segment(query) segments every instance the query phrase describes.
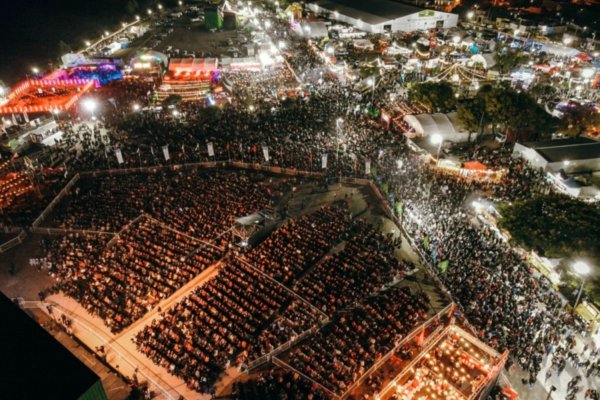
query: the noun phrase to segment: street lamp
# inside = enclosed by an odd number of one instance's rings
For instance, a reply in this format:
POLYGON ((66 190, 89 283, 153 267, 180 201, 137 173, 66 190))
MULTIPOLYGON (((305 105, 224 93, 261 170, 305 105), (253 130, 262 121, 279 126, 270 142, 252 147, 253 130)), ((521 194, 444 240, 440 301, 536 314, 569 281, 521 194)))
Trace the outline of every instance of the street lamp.
POLYGON ((162 10, 163 8, 162 4, 158 4, 158 6, 157 6, 159 10, 162 10))
POLYGON ((467 17, 469 20, 473 18, 474 17, 474 13, 473 11, 469 11, 467 14, 467 17))
POLYGON ((152 15, 152 10, 151 9, 147 9, 147 13, 150 15, 152 15))
POLYGON ((90 47, 91 46, 91 42, 87 40, 83 43, 85 43, 86 47, 90 47))
POLYGON ((92 118, 94 118, 94 112, 97 106, 97 104, 95 100, 91 98, 86 98, 82 103, 83 108, 92 114, 92 118))
POLYGON ((137 104, 133 104, 132 108, 134 109, 132 110, 136 112, 140 110, 140 105, 136 103, 137 104))
POLYGON ((443 142, 443 138, 441 134, 436 133, 432 135, 430 139, 432 144, 438 146, 437 152, 436 163, 436 167, 439 163, 439 160, 441 148, 443 142))
POLYGON ((336 119, 337 142, 336 155, 336 161, 339 165, 339 154, 340 140, 341 124, 343 123, 343 119, 341 117, 336 119))
POLYGON ((578 261, 573 264, 573 269, 581 279, 581 284, 576 300, 575 304, 573 308, 573 314, 574 314, 580 300, 586 280, 586 276, 591 272, 590 266, 586 263, 582 261, 578 261))

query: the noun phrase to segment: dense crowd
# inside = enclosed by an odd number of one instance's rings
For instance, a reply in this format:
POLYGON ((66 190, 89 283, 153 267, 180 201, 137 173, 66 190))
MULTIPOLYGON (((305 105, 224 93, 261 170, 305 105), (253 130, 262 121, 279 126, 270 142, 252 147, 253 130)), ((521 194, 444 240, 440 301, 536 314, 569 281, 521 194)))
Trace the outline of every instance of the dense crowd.
POLYGON ((172 171, 168 170, 154 173, 145 173, 84 178, 72 192, 71 196, 56 209, 52 223, 62 228, 91 230, 109 232, 118 232, 126 223, 144 212, 178 230, 198 238, 223 245, 222 234, 233 226, 235 218, 242 217, 272 206, 272 197, 277 184, 271 186, 258 175, 247 175, 223 172, 207 173, 197 169, 172 171))
POLYGON ((48 249, 48 260, 52 265, 51 272, 59 277, 59 288, 66 294, 74 298, 91 313, 100 316, 112 332, 119 332, 141 317, 223 256, 224 250, 164 226, 156 220, 143 216, 129 225, 104 246, 99 239, 82 236, 68 236, 50 245, 48 249))
MULTIPOLYGON (((490 229, 473 225, 463 207, 466 199, 475 191, 493 200, 516 200, 549 190, 541 173, 510 157, 507 151, 476 150, 470 155, 491 167, 506 170, 500 182, 469 181, 435 172, 421 157, 410 152, 402 135, 365 112, 400 89, 385 76, 373 94, 359 94, 351 87, 319 73, 321 61, 305 42, 294 43, 287 60, 308 79, 315 70, 320 79, 309 98, 256 102, 251 108, 235 97, 230 105, 207 107, 196 104, 178 104, 176 115, 169 110, 132 112, 132 104, 148 104, 148 85, 131 81, 109 85, 98 93, 103 109, 94 125, 61 121, 64 136, 50 159, 67 167, 67 173, 121 167, 171 166, 193 162, 231 160, 293 168, 336 176, 369 177, 379 186, 419 249, 481 337, 499 349, 510 349, 514 360, 536 378, 544 357, 555 351, 558 374, 568 361, 598 375, 598 351, 588 350, 583 357, 570 355, 571 337, 584 328, 562 309, 558 294, 546 283, 533 275, 524 259, 490 229), (123 165, 116 162, 115 148, 123 152, 123 165), (436 268, 440 262, 447 262, 447 269, 436 268), (213 144, 214 156, 209 155, 208 143, 213 144), (168 146, 169 160, 163 154, 163 146, 168 146)), ((397 288, 379 291, 411 269, 392 257, 395 244, 366 227, 351 224, 348 210, 335 206, 286 223, 256 247, 227 262, 217 275, 143 330, 136 340, 141 351, 198 390, 206 390, 227 365, 250 361, 280 346, 326 317, 334 321, 292 352, 291 365, 335 392, 341 392, 379 357, 423 318, 427 305, 421 294, 414 295, 397 288), (346 241, 342 250, 313 265, 341 241, 346 241), (317 308, 289 293, 292 289, 317 308)), ((270 206, 277 188, 242 174, 201 172, 171 168, 153 173, 84 178, 54 213, 52 222, 62 228, 117 232, 143 211, 148 214, 115 237, 70 235, 47 245, 47 262, 61 289, 105 321, 114 332, 122 330, 221 257, 226 241, 221 234, 231 227, 233 219, 270 206)), ((232 78, 241 98, 249 94, 273 98, 280 73, 254 75, 241 73, 232 78)), ((270 387, 288 376, 274 371, 259 384, 270 387)), ((294 376, 283 391, 310 390, 294 376)), ((582 384, 574 381, 569 390, 573 391, 582 384)))
POLYGON ((377 360, 393 349, 397 341, 424 320, 428 307, 428 301, 424 293, 412 294, 408 288, 392 288, 366 300, 362 305, 346 313, 338 313, 335 320, 301 345, 290 354, 289 364, 339 396, 354 382, 377 360))
MULTIPOLYGON (((264 265, 277 257, 281 249, 296 245, 295 249, 310 253, 299 265, 300 270, 307 268, 327 251, 335 242, 337 230, 344 222, 343 213, 348 211, 341 207, 324 207, 310 214, 291 221, 278 229, 271 237, 277 237, 278 247, 265 241, 249 253, 260 254, 261 258, 250 258, 255 266, 236 258, 227 261, 227 265, 219 270, 216 276, 197 288, 187 297, 166 313, 163 317, 144 329, 137 337, 138 348, 156 363, 164 366, 172 373, 183 378, 192 389, 205 390, 212 385, 221 371, 231 364, 236 365, 248 358, 250 347, 256 346, 259 335, 269 324, 276 313, 286 314, 286 309, 294 299, 294 295, 281 284, 273 281, 264 265), (328 232, 327 236, 318 236, 314 232, 328 232)), ((318 313, 307 303, 294 308, 304 307, 303 316, 300 328, 305 330, 318 323, 318 313)), ((284 343, 292 338, 279 335, 277 344, 270 342, 271 346, 284 343)), ((293 251, 286 256, 294 254, 300 257, 300 252, 293 251)), ((262 355, 254 349, 250 355, 262 355)), ((284 263, 281 268, 292 264, 284 263)))

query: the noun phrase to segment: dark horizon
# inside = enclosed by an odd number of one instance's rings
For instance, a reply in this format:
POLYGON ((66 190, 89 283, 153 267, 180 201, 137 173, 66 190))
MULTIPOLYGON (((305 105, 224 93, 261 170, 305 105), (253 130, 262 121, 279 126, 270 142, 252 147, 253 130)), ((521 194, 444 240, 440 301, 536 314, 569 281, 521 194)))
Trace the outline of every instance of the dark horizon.
POLYGON ((0 15, 0 23, 3 27, 3 34, 0 40, 0 51, 3 61, 0 65, 0 80, 12 87, 35 67, 46 71, 50 62, 56 61, 60 55, 59 46, 61 40, 75 50, 80 49, 84 41, 97 38, 103 30, 113 29, 122 22, 131 18, 126 11, 126 0, 102 0, 94 2, 87 2, 72 0, 23 0, 6 2, 0 15))

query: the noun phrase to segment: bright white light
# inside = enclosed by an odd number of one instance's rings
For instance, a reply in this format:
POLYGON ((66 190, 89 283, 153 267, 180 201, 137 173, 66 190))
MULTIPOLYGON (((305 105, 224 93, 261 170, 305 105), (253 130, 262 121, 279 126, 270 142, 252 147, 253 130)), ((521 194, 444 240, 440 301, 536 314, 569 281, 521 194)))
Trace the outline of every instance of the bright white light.
POLYGON ((591 269, 589 265, 582 261, 578 261, 573 264, 573 269, 578 275, 583 276, 584 276, 590 273, 591 269))
POLYGON ((563 161, 564 166, 568 166, 570 165, 570 161, 568 160, 564 160, 566 161, 563 161))
POLYGON ((181 0, 179 1, 178 2, 179 6, 183 5, 183 2, 181 0))
POLYGON ((33 67, 32 70, 34 74, 38 74, 39 73, 39 69, 37 67, 33 67))
POLYGON ((106 31, 104 32, 106 36, 109 36, 110 34, 110 32, 108 31, 106 31))
POLYGON ((595 72, 593 68, 584 68, 581 73, 583 77, 587 79, 591 78, 594 74, 594 72, 595 72))
POLYGON ((162 4, 158 4, 158 9, 161 10, 162 10, 163 7, 162 4))
POLYGON ((461 38, 458 36, 454 36, 452 39, 455 44, 458 44, 460 42, 461 38))
POLYGON ((91 46, 91 42, 86 40, 85 43, 85 44, 87 47, 91 46))
POLYGON ((133 104, 132 108, 133 108, 134 111, 139 111, 140 109, 140 105, 138 104, 133 104))
POLYGON ((437 134, 433 134, 430 139, 432 144, 437 145, 441 144, 443 140, 443 139, 442 135, 435 133, 437 134))
POLYGON ((252 105, 250 105, 248 109, 249 109, 250 112, 253 112, 255 109, 256 108, 252 105))
POLYGON ((279 49, 285 49, 286 47, 286 45, 284 41, 279 41, 278 45, 279 49))
POLYGON ((483 210, 484 206, 482 203, 476 200, 472 202, 472 205, 476 212, 479 213, 483 210))
POLYGON ((469 11, 467 14, 467 18, 470 19, 472 19, 474 15, 474 12, 473 11, 469 11))
POLYGON ((172 113, 172 115, 176 117, 176 116, 180 115, 179 114, 178 110, 173 110, 172 113))
POLYGON ((566 45, 568 45, 572 43, 573 39, 570 37, 564 37, 563 39, 563 43, 566 45))
POLYGON ((270 28, 272 24, 271 23, 268 19, 266 22, 265 20, 265 28, 268 29, 270 28))
POLYGON ((88 111, 93 113, 97 106, 96 101, 90 98, 86 98, 82 103, 83 107, 88 111))
POLYGON ((152 10, 150 9, 148 9, 147 12, 150 16, 152 14, 152 10))
POLYGON ((396 162, 396 164, 398 169, 402 169, 403 165, 403 161, 400 159, 399 158, 396 162))
POLYGON ((138 15, 135 16, 135 17, 138 22, 140 20, 140 16, 138 15))

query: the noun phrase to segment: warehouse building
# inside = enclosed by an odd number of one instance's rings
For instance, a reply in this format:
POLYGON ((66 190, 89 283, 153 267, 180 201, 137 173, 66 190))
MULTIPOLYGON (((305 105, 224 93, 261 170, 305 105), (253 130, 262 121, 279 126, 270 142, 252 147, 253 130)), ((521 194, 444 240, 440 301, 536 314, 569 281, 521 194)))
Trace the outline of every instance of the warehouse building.
POLYGON ((389 0, 319 0, 308 5, 309 9, 318 14, 326 14, 332 19, 346 23, 366 32, 374 33, 395 32, 399 31, 408 32, 438 28, 451 28, 457 26, 458 15, 426 9, 389 0))

